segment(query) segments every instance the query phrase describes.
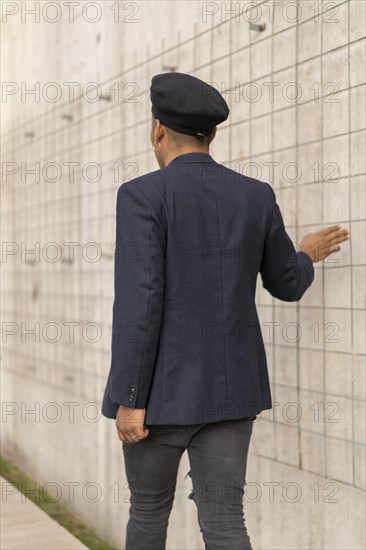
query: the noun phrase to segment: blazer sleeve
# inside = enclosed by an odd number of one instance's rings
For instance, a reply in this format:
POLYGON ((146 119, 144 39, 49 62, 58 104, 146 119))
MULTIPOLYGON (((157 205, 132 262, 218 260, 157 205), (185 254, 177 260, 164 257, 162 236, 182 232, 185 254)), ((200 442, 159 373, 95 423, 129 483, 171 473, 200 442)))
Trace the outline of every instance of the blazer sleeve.
POLYGON ((160 334, 163 307, 166 237, 164 228, 151 201, 141 189, 132 181, 120 186, 117 194, 116 211, 116 239, 114 271, 114 293, 111 352, 112 352, 108 386, 109 397, 114 403, 133 408, 146 408, 152 380, 160 334))
POLYGON ((270 223, 265 240, 262 259, 259 271, 261 275, 263 285, 274 297, 284 301, 297 301, 301 299, 303 295, 314 279, 314 270, 313 263, 309 255, 305 252, 301 251, 297 252, 285 228, 281 212, 276 200, 276 196, 270 185, 272 214, 270 223))

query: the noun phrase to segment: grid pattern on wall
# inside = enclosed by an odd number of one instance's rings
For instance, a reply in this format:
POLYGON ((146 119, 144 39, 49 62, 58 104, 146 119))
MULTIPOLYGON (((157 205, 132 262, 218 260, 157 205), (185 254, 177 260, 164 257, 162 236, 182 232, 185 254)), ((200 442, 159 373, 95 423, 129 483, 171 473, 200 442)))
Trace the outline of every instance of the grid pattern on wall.
MULTIPOLYGON (((365 240, 365 34, 360 14, 366 3, 348 0, 322 4, 318 2, 277 2, 269 12, 265 1, 238 15, 232 2, 233 14, 219 12, 205 22, 192 14, 185 30, 147 45, 133 42, 133 55, 121 56, 120 71, 105 78, 101 85, 105 97, 94 103, 78 95, 74 102, 32 105, 23 121, 4 133, 2 140, 3 162, 15 163, 19 170, 2 185, 2 234, 9 253, 2 269, 2 315, 10 333, 3 347, 3 370, 15 383, 29 379, 49 388, 63 388, 72 396, 96 402, 101 400, 109 364, 113 291, 113 252, 116 190, 122 182, 157 168, 149 142, 150 117, 149 86, 152 75, 170 69, 191 73, 218 86, 230 104, 231 116, 220 128, 211 153, 220 162, 273 185, 289 233, 295 244, 303 234, 336 222, 351 228, 351 239, 332 260, 315 266, 315 281, 300 303, 285 303, 273 298, 257 284, 257 301, 270 370, 274 405, 273 415, 263 414, 255 434, 254 451, 259 455, 365 489, 365 240), (250 15, 256 24, 266 23, 263 32, 250 25, 250 15)), ((173 9, 181 14, 185 3, 178 2, 173 9)), ((141 2, 141 13, 152 8, 141 2)), ((132 40, 132 31, 126 31, 126 40, 132 40)))

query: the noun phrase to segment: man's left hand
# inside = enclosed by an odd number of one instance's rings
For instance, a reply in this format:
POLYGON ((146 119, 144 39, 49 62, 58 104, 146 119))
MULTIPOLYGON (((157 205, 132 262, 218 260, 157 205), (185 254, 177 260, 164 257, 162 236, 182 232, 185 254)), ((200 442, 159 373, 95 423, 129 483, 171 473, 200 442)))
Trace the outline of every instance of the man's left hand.
POLYGON ((117 412, 116 423, 117 430, 120 440, 129 443, 136 443, 149 436, 149 431, 145 426, 144 422, 146 411, 146 409, 131 408, 120 405, 120 406, 117 412))

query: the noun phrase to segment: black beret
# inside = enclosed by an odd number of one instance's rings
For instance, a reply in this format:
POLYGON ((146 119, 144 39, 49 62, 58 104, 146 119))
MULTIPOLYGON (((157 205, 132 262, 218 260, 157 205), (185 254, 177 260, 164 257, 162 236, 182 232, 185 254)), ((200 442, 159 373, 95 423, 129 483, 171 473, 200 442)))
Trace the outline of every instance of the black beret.
POLYGON ((205 134, 210 132, 213 128, 227 119, 229 114, 229 108, 224 98, 215 88, 201 80, 188 74, 175 72, 171 72, 155 75, 151 80, 150 95, 152 106, 151 110, 154 117, 159 120, 165 126, 179 133, 190 135, 205 134))

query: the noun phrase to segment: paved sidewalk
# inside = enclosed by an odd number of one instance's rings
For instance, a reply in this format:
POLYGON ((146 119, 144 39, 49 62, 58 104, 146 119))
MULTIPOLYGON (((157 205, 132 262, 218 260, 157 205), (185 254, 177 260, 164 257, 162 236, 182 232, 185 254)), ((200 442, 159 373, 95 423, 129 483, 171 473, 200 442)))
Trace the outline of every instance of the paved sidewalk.
POLYGON ((42 510, 33 502, 27 498, 25 502, 22 502, 20 492, 15 489, 15 494, 11 494, 10 484, 7 480, 0 476, 1 490, 1 524, 0 547, 5 550, 73 550, 86 549, 88 548, 84 545, 64 528, 42 510))

